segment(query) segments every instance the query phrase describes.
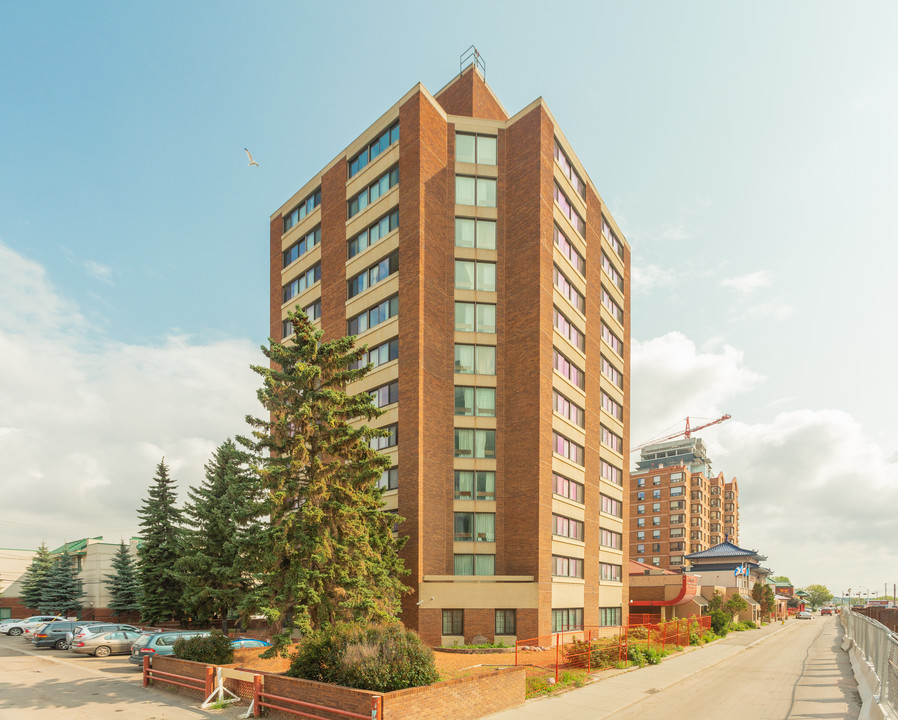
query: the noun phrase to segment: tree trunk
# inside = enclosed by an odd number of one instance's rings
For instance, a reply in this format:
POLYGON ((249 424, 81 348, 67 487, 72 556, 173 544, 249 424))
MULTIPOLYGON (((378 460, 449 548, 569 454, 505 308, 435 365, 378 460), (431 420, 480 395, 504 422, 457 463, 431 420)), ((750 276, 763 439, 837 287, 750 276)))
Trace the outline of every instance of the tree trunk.
POLYGON ((220 610, 221 616, 221 628, 222 632, 226 637, 228 634, 228 611, 225 607, 220 610))

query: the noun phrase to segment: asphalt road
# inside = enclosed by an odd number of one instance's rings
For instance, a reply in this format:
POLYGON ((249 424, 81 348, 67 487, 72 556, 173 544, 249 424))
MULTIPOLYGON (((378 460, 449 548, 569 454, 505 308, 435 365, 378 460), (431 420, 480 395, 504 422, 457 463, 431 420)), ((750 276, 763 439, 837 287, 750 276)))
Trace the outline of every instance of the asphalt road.
POLYGON ((19 637, 0 636, 0 720, 41 720, 45 719, 102 720, 191 720, 210 717, 231 718, 246 710, 246 706, 222 711, 204 711, 199 708, 199 701, 158 691, 142 688, 142 674, 138 667, 128 662, 127 655, 98 658, 49 649, 36 649, 19 637))

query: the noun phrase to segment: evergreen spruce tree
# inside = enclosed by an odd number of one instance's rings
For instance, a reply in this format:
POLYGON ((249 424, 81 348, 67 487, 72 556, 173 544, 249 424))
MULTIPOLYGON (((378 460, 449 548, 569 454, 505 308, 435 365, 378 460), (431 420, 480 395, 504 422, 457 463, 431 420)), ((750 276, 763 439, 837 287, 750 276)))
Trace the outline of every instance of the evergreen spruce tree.
POLYGON ((108 607, 118 617, 124 614, 128 614, 140 611, 140 604, 139 600, 140 590, 135 564, 128 547, 122 540, 118 549, 111 562, 114 573, 103 576, 111 598, 108 607))
POLYGON ((84 597, 82 582, 78 576, 79 571, 72 555, 65 549, 62 554, 55 559, 52 567, 45 580, 39 605, 39 611, 44 614, 56 614, 63 617, 80 614, 84 597))
POLYGON ((392 526, 402 518, 384 512, 378 480, 391 462, 370 447, 372 438, 386 436, 386 431, 362 425, 380 415, 369 394, 347 395, 345 386, 366 376, 371 366, 358 367, 365 348, 354 349, 353 336, 324 342, 305 314, 300 310, 290 316, 295 333, 289 345, 270 341, 270 347, 261 348, 271 367, 252 366, 264 380, 258 396, 270 419, 247 418, 254 440, 241 439, 258 453, 259 473, 266 496, 270 521, 255 557, 262 568, 259 588, 261 608, 280 629, 274 648, 282 649, 294 628, 304 632, 340 621, 394 622, 405 587, 400 579, 407 572, 398 554, 402 542, 392 538, 392 526))
POLYGON ((185 605, 195 617, 205 620, 220 613, 222 632, 227 633, 228 614, 239 607, 253 588, 252 569, 254 565, 250 543, 259 534, 262 511, 258 477, 248 469, 247 455, 228 438, 215 452, 211 460, 205 467, 205 478, 200 487, 188 489, 189 501, 184 508, 185 525, 183 555, 176 566, 183 575, 185 605))
POLYGON ((175 507, 176 498, 174 481, 170 478, 168 468, 163 460, 158 464, 153 482, 139 510, 142 543, 138 546, 138 578, 140 586, 140 604, 143 621, 149 624, 183 618, 182 602, 183 584, 175 565, 181 555, 181 511, 175 507))
POLYGON ((39 612, 41 597, 46 580, 53 566, 53 560, 45 543, 42 543, 27 569, 22 586, 22 600, 26 607, 34 611, 39 612))

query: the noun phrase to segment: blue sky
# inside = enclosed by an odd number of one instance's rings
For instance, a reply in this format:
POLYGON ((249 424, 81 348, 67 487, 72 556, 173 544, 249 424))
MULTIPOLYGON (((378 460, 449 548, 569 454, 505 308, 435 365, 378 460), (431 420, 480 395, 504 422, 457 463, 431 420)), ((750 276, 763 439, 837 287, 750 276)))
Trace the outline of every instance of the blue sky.
POLYGON ((887 2, 683 3, 456 3, 449 7, 407 2, 389 4, 8 2, 0 5, 0 133, 6 138, 0 180, 0 494, 42 488, 59 494, 72 509, 53 523, 35 514, 0 519, 0 547, 27 547, 101 533, 113 538, 134 531, 131 518, 162 453, 172 462, 183 487, 198 481, 210 450, 228 435, 243 432, 242 417, 252 409, 256 379, 246 368, 268 333, 268 215, 419 80, 434 93, 458 72, 458 55, 474 42, 487 62, 487 80, 511 114, 543 95, 633 248, 633 443, 672 431, 685 415, 711 418, 728 411, 734 419, 704 434, 717 470, 741 480, 743 543, 768 554, 771 566, 802 584, 824 581, 834 590, 896 582, 896 531, 898 424, 891 411, 895 344, 890 321, 898 256, 892 209, 898 196, 898 102, 895 89, 897 5, 887 2), (75 519, 98 496, 108 500, 111 522, 75 519), (262 167, 247 168, 243 147, 250 147, 262 167))

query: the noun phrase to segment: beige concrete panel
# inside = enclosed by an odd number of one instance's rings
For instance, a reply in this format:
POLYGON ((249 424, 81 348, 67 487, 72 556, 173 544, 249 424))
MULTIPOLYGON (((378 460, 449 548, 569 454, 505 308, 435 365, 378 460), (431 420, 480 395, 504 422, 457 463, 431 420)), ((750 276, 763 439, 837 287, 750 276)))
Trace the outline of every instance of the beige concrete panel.
POLYGON ((495 554, 496 550, 496 543, 467 541, 453 541, 453 554, 479 554, 488 555, 495 554))
MULTIPOLYGON (((576 286, 586 297, 587 293, 587 281, 573 265, 569 259, 564 255, 561 252, 553 242, 553 260, 573 284, 576 280, 576 286)), ((595 291, 600 293, 600 289, 595 291)))
POLYGON ((399 183, 391 188, 362 211, 346 221, 346 236, 347 240, 351 238, 355 235, 398 206, 399 183))
POLYGON ((387 511, 396 510, 398 509, 398 490, 385 491, 382 497, 383 501, 383 510, 387 511))
POLYGON ((552 584, 552 608, 573 608, 584 607, 585 589, 583 580, 554 578, 552 584))
POLYGON ((482 500, 459 500, 457 499, 453 501, 453 512, 474 512, 495 513, 497 505, 496 501, 482 500))
POLYGON ((552 456, 552 469, 560 474, 580 482, 584 472, 584 469, 568 460, 562 456, 553 451, 552 456), (573 475, 574 472, 578 472, 582 474, 578 478, 573 475))
POLYGON ((19 597, 21 593, 21 585, 30 563, 36 554, 34 550, 13 549, 1 548, 0 553, 0 593, 8 597, 19 597))
POLYGON ((570 422, 558 414, 553 413, 552 418, 552 428, 582 446, 585 446, 585 430, 577 425, 570 422))
POLYGON ((553 513, 558 513, 577 520, 585 521, 585 510, 584 506, 569 500, 561 496, 553 494, 552 499, 552 509, 553 513))
MULTIPOLYGON (((455 217, 483 219, 489 219, 496 220, 498 216, 497 208, 481 206, 455 205, 455 217)), ((453 190, 454 193, 454 185, 453 190)))
MULTIPOLYGON (((398 162, 399 158, 399 142, 395 142, 388 150, 382 153, 359 172, 346 182, 346 196, 347 200, 360 192, 366 187, 371 184, 398 162)), ((369 143, 362 143, 359 150, 364 147, 369 143)), ((353 157, 356 153, 347 156, 347 162, 349 157, 353 157)))
POLYGON ((370 348, 375 347, 388 340, 398 336, 398 316, 392 318, 370 330, 360 334, 357 338, 356 346, 366 345, 370 348))
MULTIPOLYGON (((599 602, 601 607, 614 607, 623 605, 623 587, 621 583, 616 583, 604 581, 599 585, 599 602)), ((625 619, 629 610, 627 606, 622 606, 622 613, 625 619)))
POLYGON ((568 198, 580 216, 585 220, 586 216, 586 201, 577 193, 568 177, 563 172, 556 159, 553 165, 553 177, 555 181, 568 198))
POLYGON ((398 361, 390 361, 390 362, 378 367, 374 369, 364 378, 355 382, 349 383, 346 388, 346 392, 351 395, 356 394, 365 390, 370 390, 379 387, 392 381, 398 379, 398 361))
POLYGON ((569 240, 578 250, 583 257, 587 257, 586 246, 586 241, 573 226, 570 221, 562 212, 557 203, 553 203, 553 218, 555 222, 569 240))
POLYGON ((496 250, 479 248, 460 247, 455 246, 455 259, 476 260, 496 262, 499 254, 496 250))
MULTIPOLYGON (((321 222, 321 206, 320 204, 293 226, 282 237, 282 250, 286 248, 309 233, 313 228, 321 222)), ((296 205, 287 206, 286 211, 291 211, 296 205)), ((300 196, 297 202, 302 198, 306 197, 311 193, 311 189, 306 195, 300 196)), ((317 184, 320 184, 320 177, 317 184)))
POLYGON ((454 376, 455 380, 454 384, 460 386, 497 387, 497 379, 495 375, 463 374, 457 372, 454 376))
POLYGON ((464 116, 448 115, 449 122, 453 123, 457 132, 472 133, 497 134, 499 129, 503 129, 507 126, 506 122, 488 119, 474 118, 464 116))
POLYGON ((395 295, 399 292, 399 274, 397 272, 358 295, 354 297, 346 303, 346 319, 351 318, 389 298, 395 295))
POLYGON ((498 178, 498 166, 494 165, 477 164, 456 162, 455 167, 455 175, 472 176, 476 176, 484 178, 498 178))
MULTIPOLYGON (((553 326, 553 330, 552 341, 554 346, 564 355, 580 367, 581 370, 585 370, 587 360, 584 352, 574 345, 553 326)), ((585 333, 581 327, 580 331, 585 333)))
POLYGON ((563 376, 553 369, 552 378, 552 386, 570 399, 578 402, 582 407, 586 397, 585 390, 580 388, 572 383, 563 376))
POLYGON ((398 228, 389 233, 376 243, 368 247, 362 252, 347 261, 345 275, 346 279, 353 277, 365 269, 370 267, 392 251, 397 249, 399 244, 399 231, 398 228))
POLYGON ((472 428, 479 429, 497 429, 497 422, 495 417, 486 417, 466 416, 456 415, 454 424, 456 428, 463 429, 468 429, 472 428))
POLYGON ((471 470, 496 471, 496 459, 480 459, 456 457, 453 464, 455 469, 460 470, 471 470))
POLYGON ((585 542, 553 536, 551 544, 551 550, 552 554, 581 558, 585 558, 585 542))
POLYGON ((491 578, 466 578, 461 579, 450 576, 452 582, 430 582, 426 579, 433 576, 425 576, 425 580, 420 585, 419 595, 422 599, 422 608, 523 608, 534 609, 538 607, 538 582, 508 582, 508 577, 498 576, 491 578))

